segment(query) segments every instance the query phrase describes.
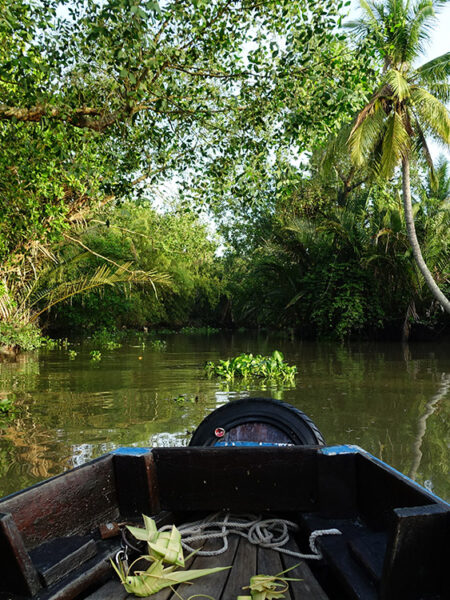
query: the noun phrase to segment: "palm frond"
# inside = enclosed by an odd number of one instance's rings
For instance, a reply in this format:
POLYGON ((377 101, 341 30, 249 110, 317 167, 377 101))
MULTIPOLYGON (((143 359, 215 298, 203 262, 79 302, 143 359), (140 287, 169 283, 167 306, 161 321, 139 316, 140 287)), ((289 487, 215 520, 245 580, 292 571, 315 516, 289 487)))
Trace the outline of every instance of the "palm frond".
POLYGON ((448 78, 450 75, 450 51, 429 61, 416 69, 416 73, 424 83, 447 82, 448 78))
POLYGON ((10 318, 12 313, 15 309, 15 306, 8 292, 5 289, 0 296, 0 315, 2 319, 6 321, 10 318))
POLYGON ((400 161, 408 152, 410 145, 410 138, 401 117, 397 112, 393 112, 389 117, 386 124, 386 131, 383 139, 381 160, 380 169, 380 175, 385 178, 389 178, 400 161))
POLYGON ((375 111, 376 105, 381 99, 385 98, 389 98, 392 94, 392 89, 388 85, 384 85, 378 90, 377 90, 370 100, 358 114, 352 126, 349 137, 351 137, 355 130, 360 126, 363 121, 375 111))
POLYGON ((33 316, 31 320, 33 322, 44 312, 48 310, 53 306, 75 295, 88 292, 100 287, 108 285, 113 286, 120 283, 150 283, 156 292, 155 284, 168 284, 170 280, 170 276, 154 271, 145 272, 143 271, 131 271, 131 263, 125 263, 119 267, 113 268, 106 264, 99 266, 93 274, 78 278, 72 281, 67 281, 61 282, 52 287, 40 290, 28 305, 28 309, 32 309, 44 300, 46 305, 37 311, 33 316))
POLYGON ((428 91, 436 98, 444 104, 447 105, 450 101, 450 85, 447 83, 437 83, 439 82, 434 83, 430 82, 423 86, 428 91))
POLYGON ((352 130, 353 129, 352 124, 348 124, 341 127, 337 135, 329 139, 326 147, 320 158, 319 168, 321 173, 326 176, 329 177, 334 170, 336 159, 342 155, 348 156, 346 145, 352 130))
POLYGON ((437 182, 437 186, 434 190, 429 184, 428 191, 428 197, 432 197, 437 199, 441 202, 445 209, 450 212, 450 164, 446 158, 441 155, 438 159, 435 169, 435 174, 437 182))
POLYGON ((286 305, 285 308, 286 310, 291 307, 295 304, 305 295, 305 291, 301 291, 295 295, 286 305))
POLYGON ((433 95, 423 88, 411 86, 411 101, 416 111, 422 122, 422 127, 429 130, 439 139, 449 146, 450 142, 450 117, 447 108, 433 95))
POLYGON ((436 13, 433 4, 433 0, 421 0, 413 6, 410 12, 409 43, 410 52, 407 58, 410 63, 411 61, 424 51, 426 42, 430 39, 432 28, 436 21, 436 13))
POLYGON ((383 38, 383 32, 378 18, 376 5, 370 1, 360 0, 360 7, 363 13, 363 18, 344 23, 344 27, 351 30, 358 40, 370 33, 381 39, 383 38))
POLYGON ((352 161, 360 167, 369 156, 383 136, 385 125, 386 115, 379 98, 370 107, 366 107, 358 116, 348 140, 348 144, 352 161))
POLYGON ((408 98, 410 95, 410 86, 406 78, 401 72, 396 69, 389 69, 385 76, 386 81, 390 88, 392 89, 393 93, 398 99, 401 102, 408 98))

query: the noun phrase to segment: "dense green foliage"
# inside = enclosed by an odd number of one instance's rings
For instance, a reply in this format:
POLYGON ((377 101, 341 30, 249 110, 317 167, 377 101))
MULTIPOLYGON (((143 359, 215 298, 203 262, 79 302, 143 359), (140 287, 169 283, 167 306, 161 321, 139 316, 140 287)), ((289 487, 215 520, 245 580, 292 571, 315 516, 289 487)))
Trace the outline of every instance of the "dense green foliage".
POLYGON ((166 273, 166 278, 156 289, 148 282, 137 285, 107 286, 98 293, 86 293, 73 298, 71 302, 54 308, 51 315, 53 327, 65 328, 74 331, 86 331, 104 328, 111 329, 153 327, 166 324, 178 327, 198 321, 203 323, 215 318, 215 310, 219 303, 222 286, 220 279, 221 268, 215 256, 216 243, 210 240, 208 230, 193 213, 185 213, 174 210, 161 214, 151 209, 147 203, 139 204, 127 202, 94 220, 81 236, 83 247, 65 246, 62 252, 67 265, 67 275, 71 278, 83 277, 97 268, 105 256, 118 263, 132 260, 134 270, 146 272, 151 269, 166 273))
MULTIPOLYGON (((299 179, 293 196, 286 202, 280 202, 269 227, 264 220, 260 241, 246 254, 230 260, 229 286, 233 301, 233 319, 238 323, 291 328, 303 336, 338 337, 385 334, 400 337, 409 320, 422 320, 432 328, 444 320, 440 309, 432 300, 416 270, 406 234, 398 183, 367 182, 364 172, 355 173, 351 183, 343 165, 337 163, 334 178, 317 170, 307 179, 299 179), (345 188, 352 185, 354 189, 347 193, 345 188)), ((433 193, 429 183, 424 185, 417 177, 415 188, 415 211, 418 233, 425 256, 442 288, 449 290, 450 215, 448 197, 449 176, 444 161, 439 168, 440 180, 439 191, 433 193)))
POLYGON ((408 150, 417 233, 427 264, 444 294, 449 286, 449 240, 448 175, 444 162, 425 184, 424 164, 403 134, 393 135, 399 115, 409 140, 418 139, 429 163, 425 135, 430 132, 448 140, 448 112, 420 88, 425 79, 432 93, 445 100, 450 63, 448 54, 412 72, 410 62, 421 52, 421 27, 434 17, 432 0, 420 3, 389 0, 377 6, 386 29, 369 31, 359 22, 356 41, 341 26, 349 3, 339 0, 293 2, 289 0, 170 0, 159 3, 152 0, 0 0, 0 141, 4 150, 0 158, 0 346, 34 349, 40 342, 38 326, 68 333, 164 326, 170 327, 262 326, 292 329, 303 335, 340 338, 373 334, 393 328, 407 336, 410 321, 425 320, 430 327, 445 321, 424 287, 412 259, 400 197, 400 183, 393 168, 408 150), (219 244, 196 214, 208 212, 222 237, 219 244), (373 152, 383 155, 381 172, 365 161, 373 152), (177 205, 167 203, 164 185, 168 183, 177 205), (413 104, 421 122, 405 116, 413 104), (351 158, 344 142, 351 130, 351 158), (379 181, 378 174, 393 174, 389 182, 379 181), (163 208, 156 211, 154 200, 163 197, 163 208))
POLYGON ((25 260, 61 237, 70 225, 85 218, 91 208, 128 195, 144 193, 143 182, 154 185, 170 174, 177 174, 186 182, 200 172, 203 181, 208 170, 217 184, 208 184, 210 203, 215 188, 232 161, 235 170, 256 162, 269 168, 268 153, 288 134, 305 150, 312 133, 322 138, 337 124, 340 116, 355 108, 364 79, 355 71, 355 56, 335 30, 342 4, 339 0, 325 0, 318 6, 313 2, 226 0, 171 0, 161 4, 147 0, 69 1, 61 0, 2 0, 0 25, 1 69, 0 139, 3 149, 0 173, 1 202, 0 207, 0 259, 8 271, 22 267, 25 260), (328 81, 325 94, 322 83, 328 81))
POLYGON ((25 324, 16 322, 0 322, 0 346, 8 347, 6 348, 17 346, 24 350, 34 350, 40 347, 42 343, 42 338, 41 333, 36 324, 32 323, 25 324))

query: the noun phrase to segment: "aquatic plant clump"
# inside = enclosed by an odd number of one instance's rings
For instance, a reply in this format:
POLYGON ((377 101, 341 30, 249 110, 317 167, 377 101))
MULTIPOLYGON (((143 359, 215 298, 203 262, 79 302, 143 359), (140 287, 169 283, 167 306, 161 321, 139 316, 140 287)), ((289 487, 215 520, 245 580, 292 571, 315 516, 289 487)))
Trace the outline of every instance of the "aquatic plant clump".
POLYGON ((101 360, 102 356, 101 352, 97 350, 94 350, 90 352, 90 360, 93 362, 98 362, 101 360))
POLYGON ((281 352, 276 350, 269 356, 256 355, 244 353, 228 360, 220 360, 216 363, 209 361, 205 364, 205 370, 208 377, 215 376, 228 380, 233 380, 236 376, 244 379, 259 378, 293 383, 298 368, 294 365, 290 366, 284 361, 284 357, 281 352))
POLYGON ((152 340, 148 343, 153 350, 162 352, 167 350, 167 343, 165 340, 155 339, 156 340, 152 340))
POLYGON ((198 327, 188 326, 184 326, 180 331, 180 333, 184 334, 205 335, 209 335, 217 333, 221 330, 215 327, 209 326, 198 327))

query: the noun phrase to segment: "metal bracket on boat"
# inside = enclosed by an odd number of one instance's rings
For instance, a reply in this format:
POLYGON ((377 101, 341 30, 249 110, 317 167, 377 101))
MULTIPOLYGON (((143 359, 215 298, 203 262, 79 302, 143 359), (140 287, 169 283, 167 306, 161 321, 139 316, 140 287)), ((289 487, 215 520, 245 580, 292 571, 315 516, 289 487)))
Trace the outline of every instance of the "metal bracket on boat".
POLYGON ((116 554, 114 558, 116 564, 119 568, 123 567, 127 573, 128 569, 128 555, 126 547, 122 547, 116 554))

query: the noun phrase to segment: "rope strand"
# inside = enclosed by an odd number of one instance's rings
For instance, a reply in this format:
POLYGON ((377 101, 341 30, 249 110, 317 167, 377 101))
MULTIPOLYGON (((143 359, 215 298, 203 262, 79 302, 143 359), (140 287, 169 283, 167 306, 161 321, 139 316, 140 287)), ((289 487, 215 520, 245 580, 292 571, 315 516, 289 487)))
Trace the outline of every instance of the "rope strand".
MULTIPOLYGON (((260 516, 250 515, 236 516, 229 513, 216 513, 202 520, 184 524, 176 527, 180 530, 182 547, 189 552, 195 552, 200 556, 216 556, 225 552, 228 548, 228 535, 235 534, 244 537, 252 544, 267 548, 302 559, 317 560, 322 559, 322 554, 317 545, 317 538, 326 535, 341 535, 340 530, 333 528, 313 531, 309 537, 309 544, 311 553, 299 553, 284 547, 290 539, 290 531, 294 532, 298 531, 298 524, 285 519, 273 518, 262 520, 260 516), (196 550, 191 546, 192 542, 205 542, 212 539, 223 539, 222 547, 216 550, 196 550)), ((161 528, 161 531, 172 528, 170 524, 161 528)))

